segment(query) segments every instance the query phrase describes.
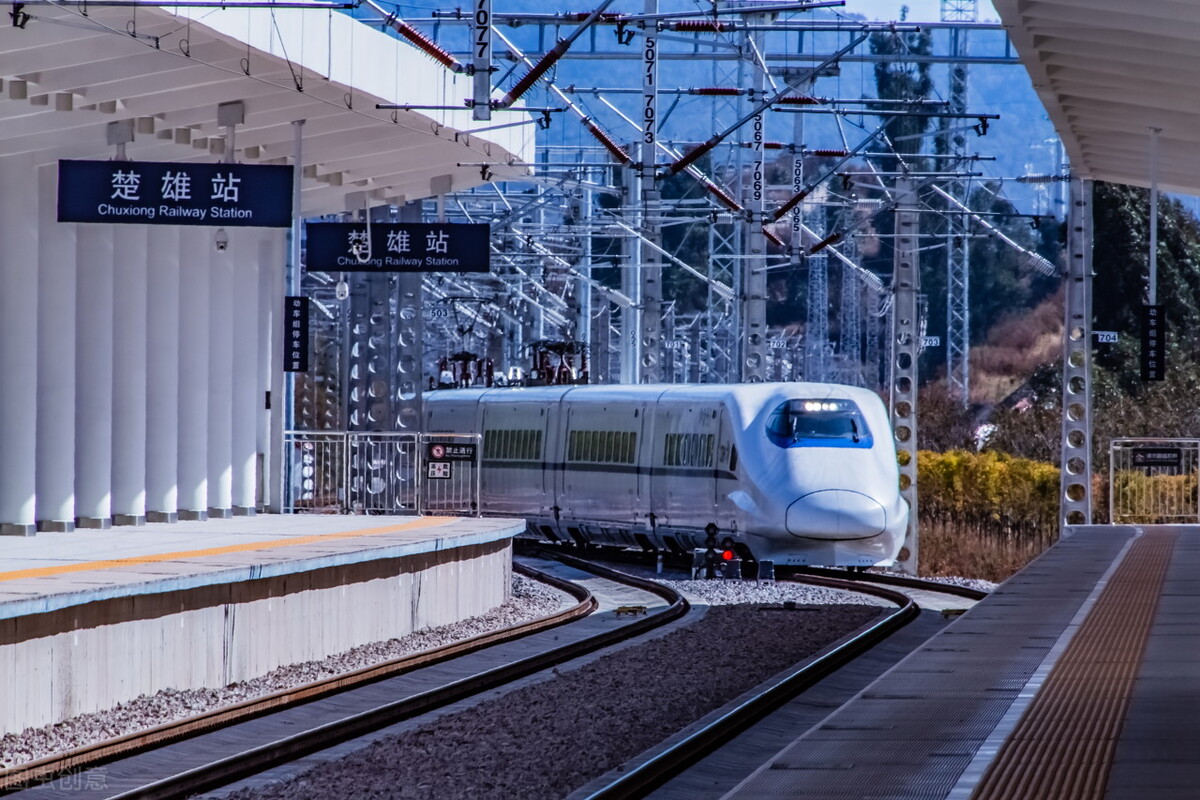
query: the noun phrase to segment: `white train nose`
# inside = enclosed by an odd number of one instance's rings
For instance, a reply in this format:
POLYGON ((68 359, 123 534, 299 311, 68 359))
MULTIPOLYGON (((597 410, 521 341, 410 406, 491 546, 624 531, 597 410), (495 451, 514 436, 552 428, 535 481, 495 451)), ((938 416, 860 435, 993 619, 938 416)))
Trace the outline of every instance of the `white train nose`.
POLYGON ((821 490, 805 495, 791 504, 786 511, 786 526, 789 533, 798 536, 823 539, 863 538, 877 535, 884 531, 887 516, 882 505, 867 495, 851 490, 821 490))

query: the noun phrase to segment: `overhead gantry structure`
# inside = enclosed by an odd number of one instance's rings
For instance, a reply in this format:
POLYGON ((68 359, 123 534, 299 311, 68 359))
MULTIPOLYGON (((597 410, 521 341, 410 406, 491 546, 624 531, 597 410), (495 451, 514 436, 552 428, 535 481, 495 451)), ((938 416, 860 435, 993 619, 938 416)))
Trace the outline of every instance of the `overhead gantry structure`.
POLYGON ((8 24, 0 29, 0 300, 0 533, 16 534, 253 512, 260 501, 277 507, 284 384, 280 363, 285 276, 299 272, 299 219, 374 204, 399 204, 470 187, 482 181, 479 170, 459 163, 495 160, 497 178, 523 176, 528 170, 504 165, 532 161, 532 117, 499 128, 474 121, 466 103, 473 91, 472 77, 446 70, 420 49, 357 21, 328 3, 182 3, 168 7, 102 0, 84 5, 32 1, 12 4, 8 24), (65 159, 294 165, 292 248, 281 229, 58 223, 58 162, 65 159), (378 109, 404 103, 429 110, 378 109))

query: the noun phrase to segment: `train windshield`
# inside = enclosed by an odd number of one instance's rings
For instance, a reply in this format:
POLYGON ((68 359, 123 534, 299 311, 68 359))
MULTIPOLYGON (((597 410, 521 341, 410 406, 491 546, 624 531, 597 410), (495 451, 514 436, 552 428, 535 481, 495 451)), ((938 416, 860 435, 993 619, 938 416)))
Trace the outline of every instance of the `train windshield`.
POLYGON ((869 448, 873 445, 872 435, 857 405, 850 400, 788 400, 776 408, 768 419, 767 430, 768 438, 776 445, 784 448, 797 447, 824 447, 869 448))

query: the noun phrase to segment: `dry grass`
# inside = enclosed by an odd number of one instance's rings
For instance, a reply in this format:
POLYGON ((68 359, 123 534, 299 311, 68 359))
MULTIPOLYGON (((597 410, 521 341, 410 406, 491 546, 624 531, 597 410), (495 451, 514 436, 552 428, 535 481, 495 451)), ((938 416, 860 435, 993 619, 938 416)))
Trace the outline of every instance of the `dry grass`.
POLYGON ((1056 538, 1052 532, 1041 535, 1004 534, 974 526, 929 522, 922 520, 919 537, 919 562, 921 576, 958 576, 999 582, 1006 579, 1043 552, 1056 538))
POLYGON ((1039 365, 1051 362, 1060 355, 1062 346, 1063 310, 1063 298, 1060 291, 1045 300, 1029 313, 1008 318, 996 324, 989 333, 986 342, 971 349, 971 393, 973 402, 996 402, 1008 396, 1025 378, 1013 376, 1029 376, 1039 365))

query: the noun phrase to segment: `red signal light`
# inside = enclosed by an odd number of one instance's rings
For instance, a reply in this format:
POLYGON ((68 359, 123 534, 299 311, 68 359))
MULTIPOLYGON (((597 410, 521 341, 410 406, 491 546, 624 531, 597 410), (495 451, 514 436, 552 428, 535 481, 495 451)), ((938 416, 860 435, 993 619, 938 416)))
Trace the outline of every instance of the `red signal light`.
POLYGON ((730 561, 734 559, 735 555, 734 551, 729 549, 722 550, 722 559, 725 561, 730 561))

